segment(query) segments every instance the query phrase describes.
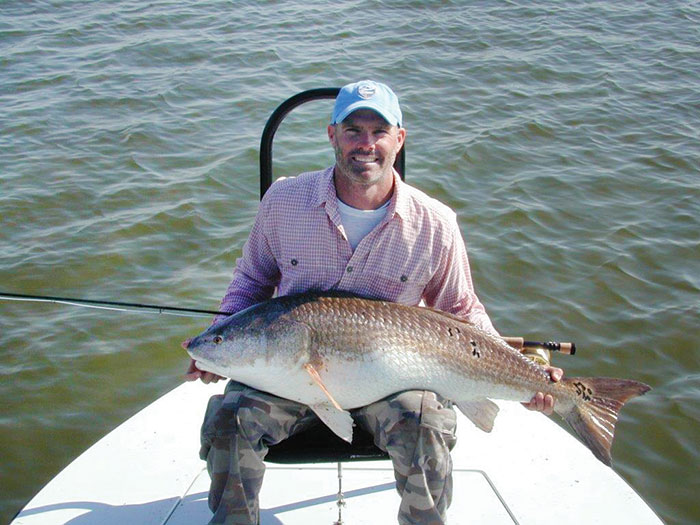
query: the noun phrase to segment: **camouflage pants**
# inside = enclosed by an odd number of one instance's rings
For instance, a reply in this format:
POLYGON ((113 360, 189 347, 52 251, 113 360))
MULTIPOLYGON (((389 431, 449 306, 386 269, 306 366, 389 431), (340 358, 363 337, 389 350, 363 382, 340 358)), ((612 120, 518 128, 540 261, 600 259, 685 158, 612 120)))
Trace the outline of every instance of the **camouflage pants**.
MULTIPOLYGON (((206 461, 211 480, 209 506, 213 513, 212 524, 257 524, 259 519, 258 495, 261 488, 265 469, 263 461, 269 447, 317 422, 318 418, 307 406, 252 389, 231 381, 223 394, 210 399, 202 428, 200 457, 206 461)), ((445 512, 451 501, 452 485, 452 463, 449 452, 455 445, 455 413, 433 392, 409 391, 396 394, 365 407, 351 411, 354 421, 372 434, 376 445, 390 455, 393 463, 397 489, 402 498, 397 518, 400 524, 439 525, 445 523, 445 512)))

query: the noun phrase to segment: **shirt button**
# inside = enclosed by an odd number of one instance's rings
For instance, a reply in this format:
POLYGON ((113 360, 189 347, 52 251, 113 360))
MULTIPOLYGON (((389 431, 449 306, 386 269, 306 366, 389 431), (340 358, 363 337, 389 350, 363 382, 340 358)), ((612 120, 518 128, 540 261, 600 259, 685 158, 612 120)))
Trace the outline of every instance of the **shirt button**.
POLYGON ((353 271, 353 267, 352 266, 348 266, 346 269, 346 270, 347 273, 351 273, 353 271))
POLYGON ((299 262, 295 259, 291 259, 290 263, 291 263, 292 266, 296 266, 298 263, 299 262))
POLYGON ((401 275, 400 280, 402 282, 406 282, 408 279, 409 278, 405 275, 401 275))

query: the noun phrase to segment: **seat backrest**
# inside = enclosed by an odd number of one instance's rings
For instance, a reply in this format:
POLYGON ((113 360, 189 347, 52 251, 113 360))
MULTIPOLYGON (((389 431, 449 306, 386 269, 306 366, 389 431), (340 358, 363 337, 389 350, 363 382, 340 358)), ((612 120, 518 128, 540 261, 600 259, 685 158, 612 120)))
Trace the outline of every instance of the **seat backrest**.
POLYGON ((337 436, 321 422, 315 426, 298 433, 276 445, 271 446, 265 460, 270 462, 287 464, 300 463, 316 463, 376 460, 387 459, 389 455, 374 445, 372 435, 360 427, 354 427, 352 445, 337 436))

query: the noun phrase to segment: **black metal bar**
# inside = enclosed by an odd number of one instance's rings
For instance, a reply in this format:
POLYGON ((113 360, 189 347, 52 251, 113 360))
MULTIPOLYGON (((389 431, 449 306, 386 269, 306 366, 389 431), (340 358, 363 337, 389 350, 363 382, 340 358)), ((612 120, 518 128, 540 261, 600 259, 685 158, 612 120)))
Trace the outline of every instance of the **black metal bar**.
MULTIPOLYGON (((307 102, 324 99, 335 99, 341 88, 316 88, 299 93, 291 97, 278 106, 268 120, 262 134, 260 146, 260 197, 261 199, 272 183, 273 177, 272 145, 275 133, 283 120, 293 109, 307 102)), ((403 180, 405 177, 405 144, 396 160, 394 165, 403 180)))
POLYGON ((260 197, 262 198, 269 187, 272 183, 272 145, 274 136, 279 126, 288 113, 300 105, 313 100, 326 99, 334 99, 341 88, 318 88, 305 91, 292 96, 277 107, 268 120, 262 134, 260 146, 260 197))

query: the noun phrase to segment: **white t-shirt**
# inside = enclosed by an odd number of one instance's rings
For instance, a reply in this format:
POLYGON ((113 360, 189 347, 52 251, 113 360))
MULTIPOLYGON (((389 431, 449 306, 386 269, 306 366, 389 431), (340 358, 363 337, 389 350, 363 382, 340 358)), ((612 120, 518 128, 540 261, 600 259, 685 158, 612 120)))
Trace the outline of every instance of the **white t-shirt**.
POLYGON ((387 201, 384 205, 377 209, 371 210, 362 210, 349 206, 338 199, 338 209, 345 232, 353 251, 365 236, 374 229, 375 226, 381 222, 388 212, 390 201, 387 201))

